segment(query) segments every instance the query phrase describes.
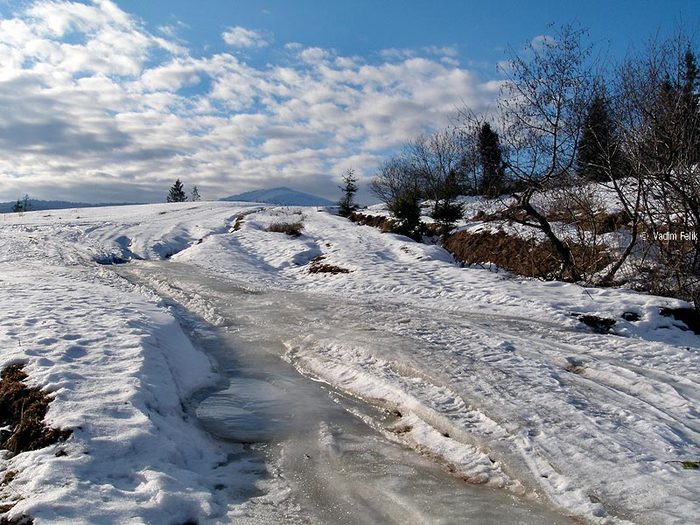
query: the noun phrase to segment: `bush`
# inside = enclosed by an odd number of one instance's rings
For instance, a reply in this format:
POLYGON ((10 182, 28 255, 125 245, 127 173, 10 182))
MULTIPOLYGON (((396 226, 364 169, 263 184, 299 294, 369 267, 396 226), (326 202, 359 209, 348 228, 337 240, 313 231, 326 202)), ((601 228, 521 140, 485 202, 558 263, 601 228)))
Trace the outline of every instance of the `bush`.
POLYGON ((410 237, 417 240, 421 237, 423 224, 421 220, 421 213, 419 197, 417 193, 408 193, 397 198, 388 204, 389 211, 396 220, 396 224, 394 228, 394 232, 410 237))
POLYGON ((280 233, 284 233, 292 237, 299 237, 301 234, 304 225, 300 222, 289 223, 285 222, 276 222, 269 225, 267 231, 271 232, 280 233))

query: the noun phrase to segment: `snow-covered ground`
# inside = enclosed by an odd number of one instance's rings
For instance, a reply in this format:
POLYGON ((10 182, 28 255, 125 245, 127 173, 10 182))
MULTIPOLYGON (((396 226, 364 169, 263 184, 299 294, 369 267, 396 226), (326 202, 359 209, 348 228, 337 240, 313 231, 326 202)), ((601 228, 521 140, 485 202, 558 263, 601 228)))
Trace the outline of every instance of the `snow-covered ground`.
MULTIPOLYGON (((682 302, 620 290, 584 288, 573 284, 527 280, 485 270, 460 268, 444 250, 352 223, 315 208, 292 208, 233 203, 208 202, 28 213, 0 217, 1 365, 22 361, 31 380, 57 397, 49 409, 49 423, 75 431, 66 443, 2 460, 2 468, 18 473, 2 490, 3 502, 17 502, 10 515, 30 514, 38 522, 147 522, 224 521, 243 516, 261 517, 260 508, 279 514, 282 497, 260 479, 261 495, 241 499, 241 490, 260 470, 247 454, 231 456, 230 447, 207 436, 183 405, 195 391, 217 383, 212 361, 192 345, 154 292, 177 296, 177 285, 151 271, 146 288, 130 285, 101 262, 135 259, 165 260, 219 280, 243 283, 253 291, 278 291, 281 302, 303 293, 305 304, 322 304, 314 318, 324 320, 297 330, 279 330, 285 358, 306 375, 373 404, 402 414, 386 431, 396 439, 448 465, 458 476, 545 502, 562 512, 592 523, 691 523, 700 511, 698 471, 683 469, 679 461, 700 459, 700 427, 697 410, 700 400, 700 339, 659 314, 659 306, 680 306, 682 302), (594 334, 571 315, 587 313, 618 320, 610 334, 594 334), (303 234, 296 238, 265 231, 272 222, 303 222, 303 234), (345 273, 312 273, 314 261, 349 270, 345 273), (623 312, 635 312, 640 321, 623 321, 623 312)), ((187 293, 185 307, 213 325, 225 323, 220 311, 203 295, 187 293)))

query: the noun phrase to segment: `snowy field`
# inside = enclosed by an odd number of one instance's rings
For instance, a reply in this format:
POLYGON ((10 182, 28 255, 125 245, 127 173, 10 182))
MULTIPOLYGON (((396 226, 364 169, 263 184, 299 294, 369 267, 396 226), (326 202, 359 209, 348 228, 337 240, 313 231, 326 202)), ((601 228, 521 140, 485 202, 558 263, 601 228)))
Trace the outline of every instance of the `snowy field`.
POLYGON ((268 297, 265 310, 247 309, 253 324, 280 343, 279 356, 307 377, 395 417, 380 424, 369 410, 368 423, 393 440, 430 457, 460 479, 492 487, 588 523, 694 523, 700 511, 699 471, 682 468, 682 461, 700 461, 700 358, 700 338, 658 313, 661 306, 684 306, 680 301, 615 290, 522 279, 500 272, 460 268, 444 250, 349 222, 314 208, 267 207, 253 204, 207 202, 38 212, 0 216, 0 365, 23 362, 30 382, 55 396, 47 417, 51 425, 74 430, 67 442, 1 460, 0 469, 15 476, 0 487, 3 504, 14 504, 9 516, 30 515, 38 523, 203 523, 304 521, 283 483, 260 475, 263 460, 236 451, 236 445, 211 438, 189 408, 205 388, 215 392, 222 379, 215 359, 187 337, 170 306, 174 300, 209 327, 226 327, 229 318, 202 276, 214 283, 232 283, 268 297), (609 335, 594 333, 571 314, 591 314, 617 320, 609 335), (302 222, 302 235, 295 238, 265 230, 273 222, 302 222), (320 264, 345 269, 348 273, 313 273, 320 264), (624 321, 625 311, 639 315, 638 322, 624 321), (97 263, 135 261, 124 266, 97 263), (252 483, 258 490, 242 497, 252 483))

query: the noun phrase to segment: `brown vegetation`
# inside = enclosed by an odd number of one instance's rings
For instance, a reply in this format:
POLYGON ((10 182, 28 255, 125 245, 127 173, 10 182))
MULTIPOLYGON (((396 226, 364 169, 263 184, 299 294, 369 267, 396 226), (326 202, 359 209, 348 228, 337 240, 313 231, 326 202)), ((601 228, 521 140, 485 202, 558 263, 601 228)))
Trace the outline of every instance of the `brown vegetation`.
POLYGON ((322 262, 325 258, 322 254, 312 259, 309 269, 309 273, 315 273, 346 274, 351 272, 351 270, 322 262))
POLYGON ((353 212, 348 216, 349 220, 358 224, 370 226, 380 229, 385 232, 392 231, 393 229, 394 221, 387 217, 379 215, 369 215, 358 212, 353 212))
MULTIPOLYGON (((561 261, 556 251, 549 241, 539 241, 508 234, 502 231, 495 232, 485 231, 472 232, 460 231, 448 237, 443 245, 458 260, 466 264, 477 264, 492 263, 504 269, 524 276, 549 279, 558 277, 562 271, 561 261)), ((580 267, 585 268, 591 273, 601 270, 610 262, 610 258, 601 247, 593 247, 570 242, 569 247, 575 259, 581 263, 580 267)))
POLYGON ((267 229, 268 232, 284 233, 292 237, 299 237, 301 234, 304 225, 300 222, 289 223, 285 222, 276 222, 269 225, 267 229))
POLYGON ((72 432, 68 429, 56 429, 48 427, 44 422, 48 406, 52 399, 38 388, 26 386, 23 382, 27 377, 21 365, 10 365, 2 371, 0 382, 0 425, 9 427, 9 431, 1 431, 0 436, 0 447, 16 454, 27 451, 40 449, 66 439, 72 432))

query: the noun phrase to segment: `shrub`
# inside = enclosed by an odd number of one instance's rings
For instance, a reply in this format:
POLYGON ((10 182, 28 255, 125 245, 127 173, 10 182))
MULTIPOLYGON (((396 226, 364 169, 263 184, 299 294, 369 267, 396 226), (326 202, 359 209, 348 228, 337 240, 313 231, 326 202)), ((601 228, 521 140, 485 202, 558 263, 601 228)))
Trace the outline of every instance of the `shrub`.
POLYGON ((287 222, 275 222, 270 224, 266 231, 278 233, 284 233, 292 237, 299 237, 301 234, 304 225, 300 222, 289 223, 287 222))

